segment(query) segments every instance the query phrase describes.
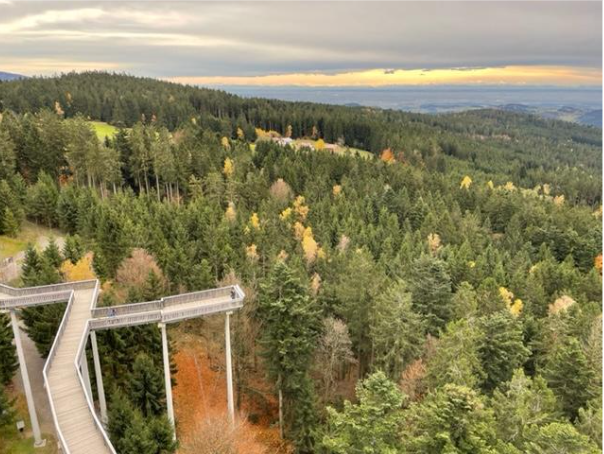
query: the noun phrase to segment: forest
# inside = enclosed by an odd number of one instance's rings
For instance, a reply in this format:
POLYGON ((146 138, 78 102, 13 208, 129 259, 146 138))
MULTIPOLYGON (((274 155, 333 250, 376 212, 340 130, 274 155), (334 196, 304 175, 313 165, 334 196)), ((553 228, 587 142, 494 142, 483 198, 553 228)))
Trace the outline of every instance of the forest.
MULTIPOLYGON (((26 286, 61 282, 86 260, 103 283, 101 305, 151 300, 167 294, 238 283, 246 290, 246 303, 233 320, 234 374, 238 407, 258 380, 282 398, 282 420, 270 413, 288 443, 285 452, 350 454, 421 453, 596 453, 602 451, 602 130, 493 109, 442 115, 425 115, 377 109, 242 98, 218 91, 117 74, 94 72, 0 82, 0 235, 17 235, 25 219, 62 230, 67 237, 62 250, 53 242, 43 251, 28 247, 20 284, 26 286), (271 135, 324 141, 371 151, 373 158, 277 145, 271 135), (100 141, 89 121, 103 121, 119 128, 117 134, 100 141), (127 277, 134 264, 141 265, 138 278, 127 277)), ((100 332, 99 344, 113 353, 104 357, 105 379, 109 386, 110 438, 120 454, 192 452, 184 440, 174 443, 165 411, 159 332, 151 326, 100 332)), ((47 354, 64 308, 57 305, 24 310, 23 321, 42 355, 47 354)), ((0 425, 10 418, 10 403, 1 386, 9 384, 17 368, 8 316, 0 314, 0 410, 0 425)))

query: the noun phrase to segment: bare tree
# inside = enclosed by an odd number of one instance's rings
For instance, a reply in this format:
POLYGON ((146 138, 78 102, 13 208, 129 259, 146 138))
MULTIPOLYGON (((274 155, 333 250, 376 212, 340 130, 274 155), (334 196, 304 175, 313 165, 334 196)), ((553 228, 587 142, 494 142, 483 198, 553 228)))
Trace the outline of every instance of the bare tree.
POLYGON ((315 370, 319 378, 322 390, 323 401, 328 402, 332 399, 335 388, 336 382, 345 375, 350 365, 356 363, 352 350, 352 346, 347 325, 341 320, 331 317, 327 317, 323 322, 323 333, 319 341, 315 359, 315 370))

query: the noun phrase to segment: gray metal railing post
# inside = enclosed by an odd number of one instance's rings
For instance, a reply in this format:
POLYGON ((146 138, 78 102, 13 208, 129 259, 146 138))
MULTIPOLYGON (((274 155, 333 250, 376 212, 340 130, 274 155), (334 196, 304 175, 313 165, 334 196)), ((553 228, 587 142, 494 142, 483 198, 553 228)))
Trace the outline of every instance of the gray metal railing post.
POLYGON ((42 447, 46 445, 46 440, 42 439, 41 433, 34 402, 28 372, 21 341, 16 311, 14 310, 10 310, 10 314, 15 341, 23 384, 26 396, 27 404, 31 422, 34 439, 34 447, 42 447))

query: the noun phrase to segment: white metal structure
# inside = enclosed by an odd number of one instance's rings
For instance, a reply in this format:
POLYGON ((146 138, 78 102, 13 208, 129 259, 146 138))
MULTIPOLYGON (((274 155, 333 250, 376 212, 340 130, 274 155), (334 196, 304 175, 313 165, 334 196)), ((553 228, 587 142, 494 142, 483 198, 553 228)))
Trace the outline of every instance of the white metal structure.
POLYGON ((167 323, 218 313, 225 312, 225 343, 227 370, 227 390, 229 417, 234 419, 231 361, 229 317, 233 310, 241 308, 245 296, 239 285, 167 297, 157 301, 110 307, 95 308, 99 292, 99 281, 91 280, 45 286, 19 289, 0 284, 0 311, 10 311, 20 365, 36 447, 43 445, 20 340, 16 311, 21 308, 67 301, 67 307, 43 370, 44 379, 59 444, 63 452, 73 454, 116 453, 101 422, 106 422, 107 411, 95 330, 109 329, 151 323, 158 323, 162 332, 163 356, 168 414, 170 421, 174 423, 166 328, 167 323), (90 334, 101 418, 96 416, 85 352, 90 334))

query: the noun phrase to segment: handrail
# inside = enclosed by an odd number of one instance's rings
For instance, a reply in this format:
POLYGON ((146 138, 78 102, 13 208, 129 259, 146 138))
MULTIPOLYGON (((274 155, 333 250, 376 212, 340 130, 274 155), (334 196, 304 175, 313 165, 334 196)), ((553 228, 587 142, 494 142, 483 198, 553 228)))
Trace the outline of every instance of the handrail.
POLYGON ((58 291, 60 292, 35 294, 32 296, 18 296, 8 299, 0 299, 0 310, 6 310, 23 307, 29 307, 64 301, 68 300, 73 291, 71 290, 58 291))
POLYGON ((2 292, 12 296, 22 296, 42 294, 51 293, 55 293, 64 290, 73 290, 93 287, 98 280, 94 279, 91 280, 86 280, 70 282, 23 288, 16 288, 4 284, 0 284, 0 288, 2 292))
MULTIPOLYGON (((81 370, 81 366, 82 360, 87 361, 85 354, 85 349, 90 331, 90 319, 86 321, 86 325, 74 360, 74 366, 88 405, 90 411, 97 427, 102 435, 103 441, 112 454, 117 454, 109 439, 107 434, 96 414, 92 400, 90 399, 93 397, 88 395, 81 370)), ((98 296, 99 288, 99 282, 97 279, 92 298, 91 311, 95 307, 98 296)))
POLYGON ((58 435, 62 451, 66 454, 70 454, 70 451, 65 440, 62 432, 58 423, 58 419, 49 383, 48 375, 48 371, 51 366, 56 353, 60 340, 65 329, 67 318, 69 317, 75 298, 75 292, 72 290, 67 306, 64 313, 58 330, 53 342, 43 369, 44 386, 46 389, 53 421, 58 435))
POLYGON ((238 309, 242 307, 245 295, 238 284, 217 289, 213 289, 166 297, 159 300, 139 303, 98 308, 92 311, 93 318, 90 322, 90 329, 97 330, 124 327, 156 322, 169 323, 183 320, 201 315, 208 315, 214 313, 238 309), (200 306, 184 308, 180 310, 167 310, 179 305, 200 301, 200 306), (204 304, 203 300, 222 296, 229 297, 229 301, 213 302, 204 304), (232 291, 236 292, 232 299, 232 291))

